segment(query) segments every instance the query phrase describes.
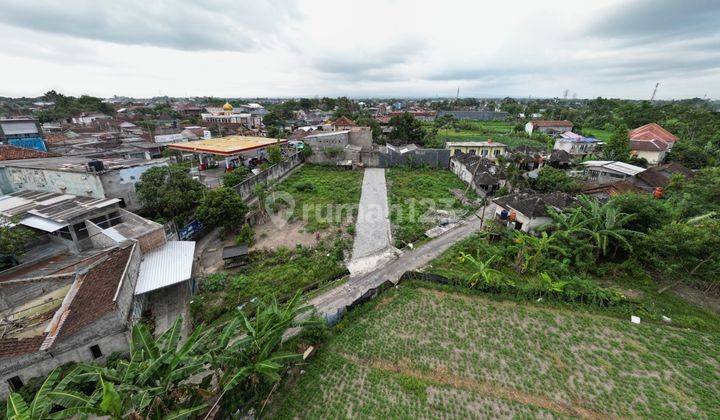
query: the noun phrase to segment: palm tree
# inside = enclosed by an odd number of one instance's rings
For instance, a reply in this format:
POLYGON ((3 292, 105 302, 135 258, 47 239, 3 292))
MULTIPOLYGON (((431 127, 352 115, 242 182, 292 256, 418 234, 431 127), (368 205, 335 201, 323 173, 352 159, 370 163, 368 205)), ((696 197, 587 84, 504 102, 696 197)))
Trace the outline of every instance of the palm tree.
POLYGON ((473 265, 474 271, 468 278, 467 281, 469 287, 473 288, 482 280, 483 284, 489 286, 497 285, 495 281, 501 274, 501 272, 492 268, 492 264, 499 256, 494 255, 485 261, 479 260, 466 253, 462 252, 460 259, 461 262, 468 262, 473 265))

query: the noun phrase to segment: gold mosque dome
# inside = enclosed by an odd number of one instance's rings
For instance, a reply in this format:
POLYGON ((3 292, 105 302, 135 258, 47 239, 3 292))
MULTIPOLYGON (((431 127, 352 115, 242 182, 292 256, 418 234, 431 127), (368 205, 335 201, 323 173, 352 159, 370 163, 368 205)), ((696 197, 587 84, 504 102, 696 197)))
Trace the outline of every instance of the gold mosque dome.
POLYGON ((223 110, 227 111, 231 111, 233 110, 233 106, 228 102, 226 102, 223 106, 223 110))

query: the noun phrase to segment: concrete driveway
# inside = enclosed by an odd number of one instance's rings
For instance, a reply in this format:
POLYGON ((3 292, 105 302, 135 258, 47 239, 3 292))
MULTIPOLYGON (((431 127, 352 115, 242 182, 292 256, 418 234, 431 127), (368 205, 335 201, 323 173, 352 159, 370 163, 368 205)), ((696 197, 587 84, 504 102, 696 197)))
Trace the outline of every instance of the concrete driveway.
POLYGON ((361 197, 358 212, 351 260, 348 264, 349 271, 354 275, 360 273, 371 271, 381 264, 393 258, 397 250, 391 246, 391 226, 389 218, 389 209, 384 168, 367 168, 364 173, 361 197))

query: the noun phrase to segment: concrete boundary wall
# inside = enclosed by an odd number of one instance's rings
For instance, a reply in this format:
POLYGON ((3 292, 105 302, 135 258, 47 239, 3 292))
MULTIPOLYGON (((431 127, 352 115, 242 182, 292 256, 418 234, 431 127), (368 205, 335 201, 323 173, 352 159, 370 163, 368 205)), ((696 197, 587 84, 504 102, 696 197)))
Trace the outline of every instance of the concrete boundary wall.
POLYGON ((297 152, 281 162, 270 167, 266 170, 245 180, 232 188, 245 200, 249 199, 252 195, 255 185, 260 184, 266 185, 270 182, 281 178, 289 172, 304 162, 304 156, 302 152, 297 152))

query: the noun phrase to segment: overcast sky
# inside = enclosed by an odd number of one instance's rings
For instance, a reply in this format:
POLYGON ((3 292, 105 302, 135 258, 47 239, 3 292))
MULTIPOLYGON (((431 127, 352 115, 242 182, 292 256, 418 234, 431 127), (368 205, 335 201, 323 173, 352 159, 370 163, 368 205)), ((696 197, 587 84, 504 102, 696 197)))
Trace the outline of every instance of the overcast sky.
POLYGON ((155 95, 241 97, 266 96, 453 96, 459 86, 461 96, 562 96, 565 88, 581 97, 649 98, 656 82, 661 82, 658 98, 704 97, 720 98, 720 0, 533 0, 473 1, 361 0, 226 0, 1 0, 0 5, 0 96, 37 96, 52 88, 67 94, 120 95, 147 97, 155 95))

